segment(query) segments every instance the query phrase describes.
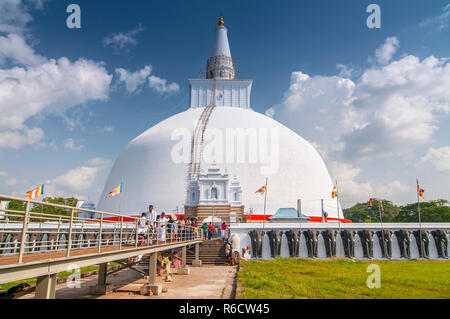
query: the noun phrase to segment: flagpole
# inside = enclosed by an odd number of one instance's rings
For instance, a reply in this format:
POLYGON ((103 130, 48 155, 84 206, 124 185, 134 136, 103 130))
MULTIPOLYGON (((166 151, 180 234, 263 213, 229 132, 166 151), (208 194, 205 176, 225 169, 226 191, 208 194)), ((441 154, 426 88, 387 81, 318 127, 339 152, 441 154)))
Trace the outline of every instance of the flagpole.
POLYGON ((336 179, 336 189, 337 197, 336 195, 337 209, 339 230, 339 234, 340 233, 341 227, 340 215, 339 208, 339 201, 338 196, 339 198, 340 194, 338 190, 338 183, 336 179))
MULTIPOLYGON (((124 196, 120 196, 119 207, 119 214, 121 214, 122 204, 122 197, 124 196)), ((124 195, 122 194, 123 190, 122 180, 120 184, 121 191, 120 195, 124 195)))
POLYGON ((323 203, 323 201, 325 200, 321 199, 321 209, 322 223, 326 222, 325 221, 325 217, 323 203))
POLYGON ((380 219, 382 232, 383 248, 385 254, 385 258, 388 258, 387 254, 385 238, 382 216, 381 207, 382 203, 382 199, 379 198, 378 200, 379 212, 380 219))
POLYGON ((301 211, 301 199, 299 199, 297 203, 297 209, 299 217, 299 232, 300 230, 299 239, 299 249, 298 256, 300 257, 301 238, 302 234, 302 215, 303 215, 301 211), (299 204, 300 201, 300 206, 299 204))
POLYGON ((266 202, 268 187, 268 179, 266 176, 266 182, 265 187, 266 185, 265 192, 264 207, 264 215, 263 228, 264 230, 266 219, 265 217, 266 213, 266 202))
POLYGON ((422 253, 419 253, 419 257, 421 258, 423 254, 424 257, 424 249, 422 237, 421 226, 421 219, 420 206, 419 189, 420 185, 419 187, 418 179, 416 179, 417 188, 416 193, 417 191, 417 201, 418 209, 419 227, 419 236, 421 248, 422 253))

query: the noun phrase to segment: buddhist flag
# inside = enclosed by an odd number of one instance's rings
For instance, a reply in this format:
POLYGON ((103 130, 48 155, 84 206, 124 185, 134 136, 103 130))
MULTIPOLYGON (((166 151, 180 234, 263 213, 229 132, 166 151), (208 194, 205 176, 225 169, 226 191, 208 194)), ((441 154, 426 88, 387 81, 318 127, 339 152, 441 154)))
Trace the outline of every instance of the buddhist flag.
POLYGON ((420 188, 418 181, 417 182, 417 190, 418 196, 422 197, 422 199, 424 199, 423 192, 424 194, 424 189, 420 188))
POLYGON ((373 201, 376 201, 376 198, 370 198, 367 206, 370 207, 374 206, 373 205, 373 201))
POLYGON ((334 198, 338 195, 337 190, 337 184, 335 184, 333 189, 332 192, 331 197, 334 198))
POLYGON ((107 197, 109 198, 119 194, 122 192, 122 184, 121 182, 118 186, 113 189, 114 190, 110 192, 107 197))
POLYGON ((256 191, 255 193, 260 193, 262 195, 266 192, 267 188, 267 185, 265 185, 263 186, 256 191))
POLYGON ((381 212, 381 216, 385 215, 384 214, 384 209, 383 204, 381 199, 379 199, 379 203, 381 212))
POLYGON ((44 191, 44 184, 42 184, 42 185, 38 187, 33 190, 27 192, 26 194, 26 198, 31 200, 42 195, 43 195, 44 191))

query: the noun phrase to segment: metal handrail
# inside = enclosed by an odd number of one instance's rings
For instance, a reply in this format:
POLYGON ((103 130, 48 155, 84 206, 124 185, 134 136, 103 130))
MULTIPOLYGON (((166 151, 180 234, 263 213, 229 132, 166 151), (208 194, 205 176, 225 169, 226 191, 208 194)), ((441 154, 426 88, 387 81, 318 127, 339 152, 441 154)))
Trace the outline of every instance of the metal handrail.
MULTIPOLYGON (((74 209, 85 212, 100 213, 119 217, 122 216, 129 218, 133 217, 131 216, 123 215, 115 213, 97 210, 94 210, 86 208, 78 208, 71 206, 46 202, 39 201, 35 200, 31 200, 13 196, 0 194, 0 199, 4 200, 13 200, 18 201, 27 202, 35 204, 49 206, 62 208, 69 209, 74 209)), ((7 211, 7 209, 3 209, 0 211, 7 211)), ((51 215, 54 216, 56 215, 51 215)))
POLYGON ((152 224, 148 221, 147 225, 142 229, 139 224, 142 217, 131 216, 90 209, 81 209, 70 206, 26 199, 0 194, 1 199, 20 201, 26 203, 24 211, 5 209, 1 210, 3 218, 0 222, 0 256, 18 256, 18 263, 23 263, 23 256, 30 253, 37 254, 55 251, 65 251, 65 257, 71 257, 71 251, 96 247, 98 253, 102 253, 102 248, 108 246, 114 246, 121 250, 126 246, 137 248, 144 243, 148 246, 156 244, 160 244, 202 239, 201 233, 194 226, 177 226, 173 225, 170 227, 152 224), (61 208, 65 210, 70 210, 70 216, 50 214, 31 211, 31 204, 61 208), (97 214, 101 218, 88 218, 76 216, 76 211, 85 211, 97 214), (110 217, 118 217, 119 221, 106 219, 110 217), (6 223, 10 217, 16 219, 6 223), (49 225, 55 227, 57 222, 57 228, 50 229, 49 225), (37 223, 31 220, 46 221, 37 223), (6 227, 1 225, 8 225, 13 227, 6 227))

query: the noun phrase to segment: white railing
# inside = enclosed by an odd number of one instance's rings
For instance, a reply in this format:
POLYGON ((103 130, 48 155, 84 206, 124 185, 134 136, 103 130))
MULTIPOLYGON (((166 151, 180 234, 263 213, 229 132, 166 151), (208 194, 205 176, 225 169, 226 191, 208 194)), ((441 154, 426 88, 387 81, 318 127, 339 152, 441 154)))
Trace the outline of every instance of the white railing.
POLYGON ((24 255, 66 251, 65 256, 70 258, 72 250, 91 249, 99 253, 106 250, 120 250, 128 248, 156 245, 197 240, 203 238, 200 229, 192 226, 183 226, 177 222, 161 224, 158 220, 155 224, 142 217, 130 216, 96 210, 68 206, 39 201, 20 198, 4 195, 0 195, 0 199, 21 202, 24 206, 23 210, 3 209, 0 221, 0 258, 8 256, 17 256, 17 262, 22 264, 24 255), (87 218, 78 216, 78 211, 94 213, 99 218, 87 218), (49 207, 59 208, 59 214, 51 214, 43 212, 49 207))

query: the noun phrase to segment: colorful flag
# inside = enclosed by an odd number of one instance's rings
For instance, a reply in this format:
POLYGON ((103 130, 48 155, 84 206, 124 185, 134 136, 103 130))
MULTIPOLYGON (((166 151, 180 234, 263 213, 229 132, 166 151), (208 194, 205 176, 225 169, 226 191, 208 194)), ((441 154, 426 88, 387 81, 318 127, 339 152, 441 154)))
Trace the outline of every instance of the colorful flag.
POLYGON ((27 192, 26 194, 26 198, 31 200, 42 195, 43 195, 44 191, 44 184, 42 184, 42 185, 38 187, 33 190, 27 192))
POLYGON ((381 199, 379 199, 379 202, 381 214, 382 217, 384 214, 384 209, 383 204, 381 199))
POLYGON ((122 183, 120 184, 109 193, 107 197, 109 198, 119 194, 122 192, 122 183))
POLYGON ((260 193, 262 195, 266 192, 267 188, 267 185, 265 185, 263 186, 256 191, 255 193, 260 193))
POLYGON ((424 194, 424 189, 420 188, 418 181, 417 182, 417 192, 420 197, 422 197, 422 199, 424 199, 423 192, 424 194))
POLYGON ((338 196, 337 191, 337 184, 335 184, 333 189, 332 192, 331 197, 334 198, 337 196, 338 196))

